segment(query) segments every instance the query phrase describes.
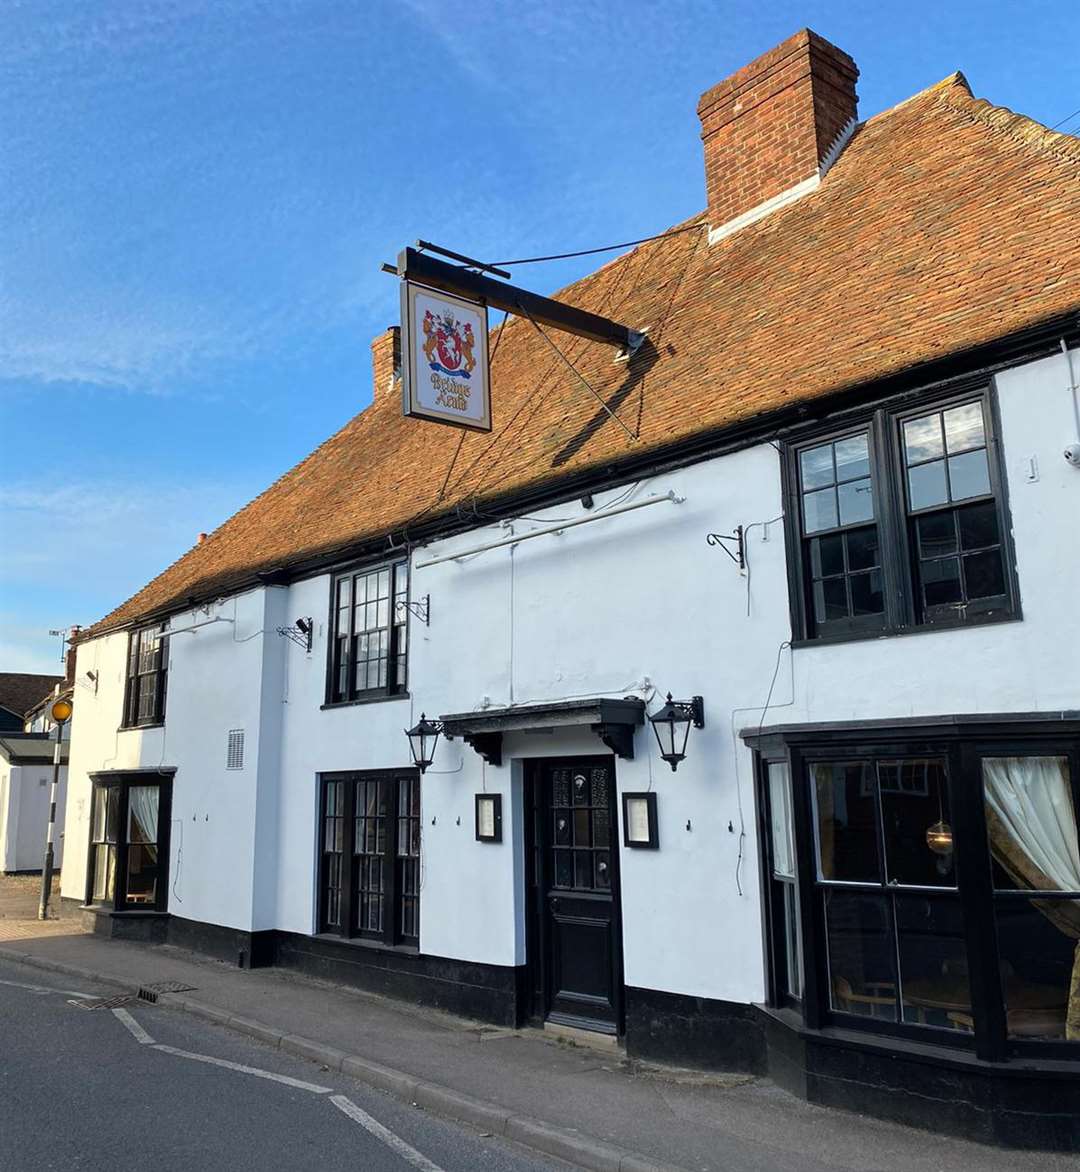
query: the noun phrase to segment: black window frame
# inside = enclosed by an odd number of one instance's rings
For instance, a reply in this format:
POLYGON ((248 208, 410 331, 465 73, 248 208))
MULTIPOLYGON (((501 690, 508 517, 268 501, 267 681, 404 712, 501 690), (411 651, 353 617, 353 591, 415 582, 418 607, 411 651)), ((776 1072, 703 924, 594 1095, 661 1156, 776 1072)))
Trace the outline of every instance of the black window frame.
POLYGON ((999 757, 1067 757, 1074 814, 1080 820, 1080 719, 1049 720, 990 717, 932 725, 897 721, 902 727, 864 725, 791 728, 743 735, 755 753, 761 864, 760 872, 768 1006, 797 1013, 809 1029, 838 1029, 973 1053, 984 1062, 1080 1060, 1080 1042, 1047 1038, 1021 1038, 1008 1035, 1005 992, 1002 982, 996 909, 1002 902, 1080 898, 1073 893, 994 888, 989 829, 984 810, 983 759, 999 757), (946 761, 950 810, 955 837, 957 889, 964 922, 973 1024, 972 1034, 901 1021, 865 1018, 831 1007, 823 889, 874 890, 878 888, 820 880, 811 766, 816 763, 930 757, 946 761), (785 962, 780 905, 772 874, 767 765, 786 760, 790 766, 803 967, 801 1003, 785 995, 781 965, 785 962))
POLYGON ((87 867, 84 903, 88 906, 108 908, 117 912, 166 912, 168 908, 172 795, 172 774, 155 771, 151 773, 134 773, 115 776, 91 775, 92 782, 88 832, 87 867), (127 889, 129 843, 128 830, 130 789, 141 786, 155 786, 159 788, 157 839, 157 874, 155 898, 152 904, 142 901, 130 901, 127 889), (117 836, 111 843, 115 852, 114 891, 112 899, 94 900, 96 847, 100 844, 94 835, 94 814, 98 791, 117 792, 117 836))
POLYGON ((803 429, 787 437, 781 449, 790 610, 795 645, 848 641, 1014 620, 1022 617, 997 398, 992 380, 971 379, 854 409, 828 422, 803 429), (811 538, 846 531, 844 527, 807 534, 803 523, 800 454, 808 449, 861 433, 868 432, 871 470, 884 601, 884 614, 815 622, 812 595, 813 575, 807 550, 811 538), (988 501, 994 502, 1006 594, 922 613, 914 528, 916 516, 958 509, 988 501), (904 421, 978 401, 982 407, 991 493, 923 510, 908 510, 902 427, 904 421))
POLYGON ((165 623, 156 623, 130 630, 125 665, 125 687, 121 728, 128 729, 155 727, 164 724, 166 707, 168 666, 167 638, 164 634, 165 623), (143 660, 143 640, 156 634, 160 636, 150 653, 152 661, 148 670, 143 660), (149 715, 140 715, 148 688, 153 688, 149 715))
POLYGON ((342 771, 318 774, 319 783, 317 858, 317 932, 338 938, 413 951, 419 951, 421 860, 420 772, 414 768, 342 771), (377 928, 357 922, 364 895, 374 893, 369 870, 361 860, 380 858, 381 923, 377 928), (357 853, 357 821, 374 817, 383 818, 382 826, 372 826, 378 849, 357 853), (359 796, 374 786, 378 794, 376 808, 385 811, 375 816, 360 812, 359 796), (336 904, 329 882, 334 864, 330 856, 338 856, 336 904), (333 793, 335 806, 329 805, 333 793))
MULTIPOLYGON (((411 574, 408 557, 350 566, 333 574, 330 582, 325 697, 324 708, 408 697, 408 656, 411 574), (388 574, 387 621, 372 627, 357 628, 356 590, 358 580, 377 579, 382 572, 388 574), (373 633, 386 634, 386 683, 372 687, 357 685, 356 675, 358 640, 373 633), (340 618, 345 609, 340 603, 343 586, 348 588, 348 626, 344 634, 340 628, 340 618), (404 574, 404 590, 398 588, 398 573, 404 574)), ((363 663, 376 662, 380 657, 365 656, 363 663)))

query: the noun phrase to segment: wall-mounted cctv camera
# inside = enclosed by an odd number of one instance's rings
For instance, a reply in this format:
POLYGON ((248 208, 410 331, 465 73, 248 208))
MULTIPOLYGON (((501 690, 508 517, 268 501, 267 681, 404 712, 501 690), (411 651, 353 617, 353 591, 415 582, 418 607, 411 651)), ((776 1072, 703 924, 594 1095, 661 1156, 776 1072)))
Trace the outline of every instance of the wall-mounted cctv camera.
POLYGON ((1074 467, 1080 468, 1080 443, 1075 443, 1067 446, 1064 450, 1064 456, 1067 462, 1074 467))

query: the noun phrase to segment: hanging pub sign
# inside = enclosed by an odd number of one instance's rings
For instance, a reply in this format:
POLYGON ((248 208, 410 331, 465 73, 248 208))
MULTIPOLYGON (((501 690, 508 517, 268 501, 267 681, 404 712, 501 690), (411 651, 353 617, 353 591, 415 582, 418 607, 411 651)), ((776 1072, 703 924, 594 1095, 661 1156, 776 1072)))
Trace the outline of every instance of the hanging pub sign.
POLYGON ((488 348, 487 305, 405 280, 401 284, 402 363, 403 414, 485 432, 492 430, 488 348))

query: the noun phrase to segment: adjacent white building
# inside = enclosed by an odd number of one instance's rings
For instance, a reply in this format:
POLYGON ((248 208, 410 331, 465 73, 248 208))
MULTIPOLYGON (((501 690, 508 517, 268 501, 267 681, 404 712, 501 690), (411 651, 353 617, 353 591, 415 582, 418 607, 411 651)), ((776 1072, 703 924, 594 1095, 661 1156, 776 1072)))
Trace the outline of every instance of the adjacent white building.
POLYGON ((595 345, 558 343, 606 404, 604 410, 524 319, 492 337, 495 429, 490 439, 401 418, 392 331, 375 342, 375 402, 310 458, 79 640, 73 732, 63 896, 93 910, 102 931, 189 944, 244 965, 276 963, 510 1025, 531 1021, 618 1034, 633 1055, 765 1072, 806 1096, 1011 1143, 1075 1144, 1080 987, 1080 858, 1075 827, 1080 764, 1076 523, 1080 469, 1062 455, 1080 442, 1080 260, 1068 244, 1079 203, 1080 143, 974 99, 959 75, 866 122, 857 122, 851 58, 804 31, 706 94, 700 106, 710 204, 705 215, 615 262, 561 296, 650 332, 644 352, 622 366, 595 345), (651 725, 669 695, 699 717, 673 770, 651 725), (417 768, 407 735, 424 716, 442 728, 431 761, 417 768))

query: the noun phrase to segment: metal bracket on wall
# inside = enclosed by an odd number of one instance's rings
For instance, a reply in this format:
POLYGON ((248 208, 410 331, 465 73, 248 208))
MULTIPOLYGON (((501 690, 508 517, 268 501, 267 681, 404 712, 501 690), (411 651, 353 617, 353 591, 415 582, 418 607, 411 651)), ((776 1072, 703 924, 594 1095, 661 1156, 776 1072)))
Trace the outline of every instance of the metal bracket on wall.
POLYGON ((719 546, 735 563, 740 570, 745 569, 744 526, 738 525, 731 534, 709 533, 706 537, 707 544, 711 546, 719 546), (735 548, 730 548, 728 543, 732 544, 735 548))
POLYGON ((313 633, 313 622, 311 617, 297 618, 293 625, 288 627, 280 626, 276 628, 278 634, 289 639, 310 653, 312 649, 313 633))
POLYGON ((497 767, 502 766, 502 732, 466 732, 462 734, 465 741, 490 765, 497 767))
POLYGON ((422 599, 412 600, 405 602, 401 601, 395 602, 395 609, 400 610, 406 610, 426 626, 430 626, 430 594, 426 594, 422 599))

